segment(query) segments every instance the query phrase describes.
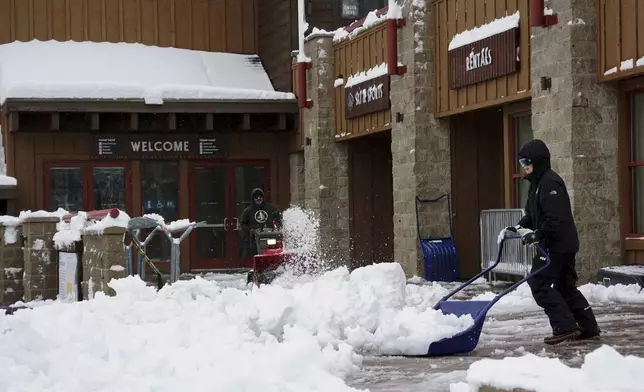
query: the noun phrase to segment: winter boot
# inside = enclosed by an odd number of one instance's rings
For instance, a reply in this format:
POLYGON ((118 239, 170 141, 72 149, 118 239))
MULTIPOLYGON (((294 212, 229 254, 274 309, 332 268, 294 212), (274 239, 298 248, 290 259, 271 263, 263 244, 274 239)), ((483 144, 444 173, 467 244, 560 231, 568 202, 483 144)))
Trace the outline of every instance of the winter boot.
POLYGON ((588 330, 582 329, 580 334, 577 339, 581 340, 592 339, 597 339, 600 337, 601 331, 599 327, 596 328, 591 330, 588 330))
POLYGON ((573 340, 578 339, 582 332, 578 329, 575 329, 570 331, 558 334, 553 334, 553 336, 548 337, 544 338, 544 343, 549 345, 553 345, 561 343, 567 340, 573 340))

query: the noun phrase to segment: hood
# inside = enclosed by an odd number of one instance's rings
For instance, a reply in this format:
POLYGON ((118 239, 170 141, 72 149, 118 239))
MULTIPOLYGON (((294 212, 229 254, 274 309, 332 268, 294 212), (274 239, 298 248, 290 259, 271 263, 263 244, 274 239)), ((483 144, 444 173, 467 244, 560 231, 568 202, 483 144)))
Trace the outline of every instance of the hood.
POLYGON ((527 158, 531 160, 533 167, 533 171, 530 175, 526 175, 525 178, 529 180, 540 177, 544 172, 551 168, 550 153, 545 143, 539 139, 535 139, 523 145, 518 154, 518 159, 527 158))
POLYGON ((251 195, 251 201, 252 203, 260 206, 264 205, 265 201, 260 204, 256 204, 254 201, 254 197, 257 195, 262 195, 260 196, 264 197, 264 191, 260 188, 256 188, 252 190, 251 195))

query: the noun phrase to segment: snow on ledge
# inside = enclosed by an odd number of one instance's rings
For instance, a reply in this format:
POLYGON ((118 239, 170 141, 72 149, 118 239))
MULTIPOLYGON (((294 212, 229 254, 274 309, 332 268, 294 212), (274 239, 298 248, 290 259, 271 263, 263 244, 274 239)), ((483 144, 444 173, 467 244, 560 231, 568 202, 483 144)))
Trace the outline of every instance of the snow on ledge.
POLYGON ((354 75, 349 76, 344 87, 347 88, 367 81, 387 74, 388 70, 388 64, 383 62, 383 63, 368 70, 360 72, 354 75))
POLYGON ((257 56, 226 53, 219 53, 125 43, 54 41, 43 41, 33 40, 28 42, 14 42, 0 46, 0 104, 9 98, 28 99, 143 99, 146 104, 162 104, 166 100, 290 100, 296 97, 291 93, 275 91, 267 74, 257 56))
POLYGON ((455 35, 450 42, 448 47, 448 51, 464 46, 501 33, 519 27, 520 17, 519 11, 516 11, 514 14, 497 19, 490 22, 479 27, 464 31, 455 35))
POLYGON ((12 177, 2 174, 0 174, 0 186, 17 186, 17 182, 16 178, 12 177))
POLYGON ((604 391, 623 392, 640 391, 644 382, 644 358, 629 355, 624 356, 608 345, 603 346, 587 354, 581 369, 568 367, 557 358, 543 358, 530 353, 520 357, 507 357, 499 360, 485 359, 474 362, 467 371, 466 383, 451 384, 450 392, 456 392, 476 390, 484 386, 507 390, 519 389, 539 392, 544 391, 594 392, 604 391))

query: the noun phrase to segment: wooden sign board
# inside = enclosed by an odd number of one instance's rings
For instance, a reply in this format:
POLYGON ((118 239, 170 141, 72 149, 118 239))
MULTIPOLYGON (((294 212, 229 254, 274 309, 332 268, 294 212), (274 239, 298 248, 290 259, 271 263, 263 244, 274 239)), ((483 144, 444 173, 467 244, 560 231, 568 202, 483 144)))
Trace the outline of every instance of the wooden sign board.
POLYGON ((345 118, 349 119, 354 118, 375 112, 386 110, 390 108, 390 99, 389 95, 390 85, 390 79, 389 75, 384 75, 344 88, 345 94, 345 118))
POLYGON ((510 74, 518 72, 519 66, 517 42, 519 42, 519 29, 518 27, 454 49, 448 52, 450 88, 455 89, 471 85, 510 74))

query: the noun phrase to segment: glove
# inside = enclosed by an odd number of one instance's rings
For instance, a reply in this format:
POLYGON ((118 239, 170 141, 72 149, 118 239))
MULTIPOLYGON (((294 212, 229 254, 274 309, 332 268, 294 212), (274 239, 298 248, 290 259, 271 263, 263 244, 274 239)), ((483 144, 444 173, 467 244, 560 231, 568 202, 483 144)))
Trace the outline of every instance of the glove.
POLYGON ((517 233, 517 230, 521 227, 519 226, 509 226, 505 228, 505 231, 508 232, 517 233))
POLYGON ((522 237, 522 241, 524 245, 532 245, 542 240, 542 237, 541 232, 537 231, 533 231, 525 234, 522 237))

